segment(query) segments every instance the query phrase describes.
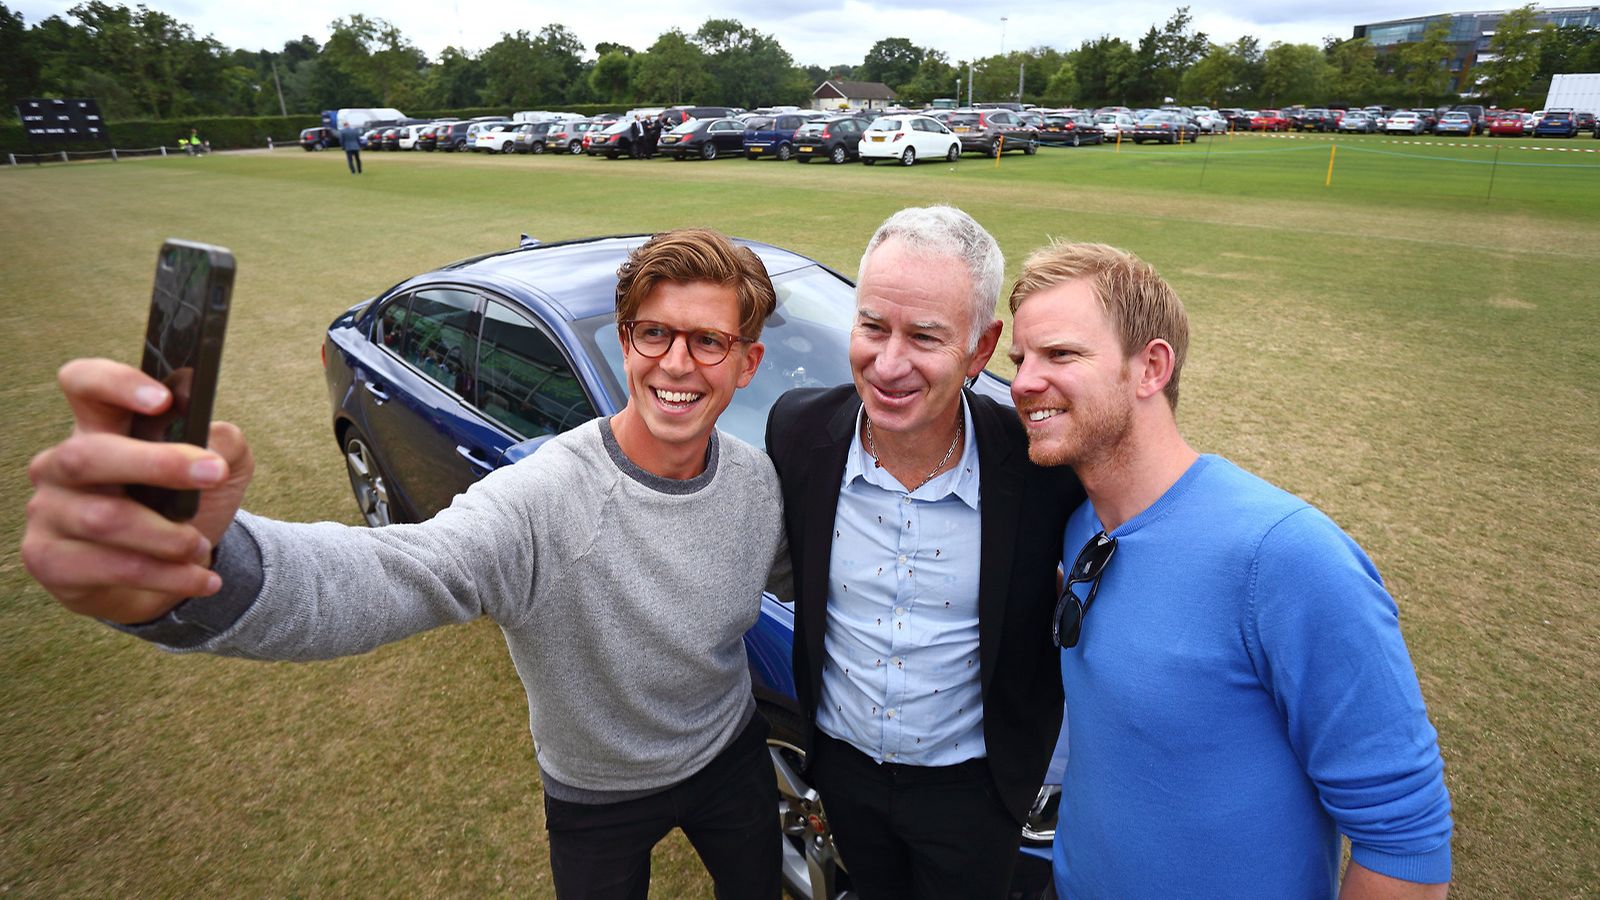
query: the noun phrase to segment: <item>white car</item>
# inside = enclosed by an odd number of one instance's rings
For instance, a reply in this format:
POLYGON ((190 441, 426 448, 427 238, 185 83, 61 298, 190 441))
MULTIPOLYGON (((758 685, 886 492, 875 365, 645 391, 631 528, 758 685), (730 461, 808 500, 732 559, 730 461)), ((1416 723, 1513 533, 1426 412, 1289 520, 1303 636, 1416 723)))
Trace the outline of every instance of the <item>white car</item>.
POLYGON ((960 140, 939 121, 924 115, 913 114, 882 117, 872 122, 859 142, 858 153, 863 163, 870 165, 881 159, 898 160, 902 165, 911 166, 920 158, 935 159, 942 158, 952 163, 959 160, 961 152, 960 140))
POLYGON ((1095 116, 1095 124, 1105 136, 1105 141, 1114 142, 1120 134, 1131 137, 1137 128, 1137 121, 1131 114, 1115 112, 1102 112, 1095 116))
POLYGON ((434 127, 433 123, 423 123, 404 126, 398 136, 398 150, 415 150, 418 136, 423 130, 434 127))
POLYGON ((514 130, 517 124, 507 121, 473 123, 469 128, 467 148, 475 152, 484 151, 492 153, 510 152, 514 146, 514 130))
POLYGON ((1391 115, 1383 126, 1383 130, 1388 133, 1407 133, 1415 135, 1423 133, 1426 127, 1425 120, 1417 113, 1409 111, 1397 111, 1391 115))

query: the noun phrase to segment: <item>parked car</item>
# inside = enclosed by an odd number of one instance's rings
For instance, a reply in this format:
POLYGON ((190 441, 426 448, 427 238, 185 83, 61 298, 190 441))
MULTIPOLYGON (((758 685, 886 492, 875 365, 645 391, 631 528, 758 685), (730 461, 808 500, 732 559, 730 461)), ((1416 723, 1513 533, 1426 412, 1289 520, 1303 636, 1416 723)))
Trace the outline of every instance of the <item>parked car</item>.
POLYGON ((658 116, 668 129, 684 123, 691 119, 709 119, 734 117, 740 110, 731 107, 717 106, 676 106, 663 110, 658 116))
POLYGON ((439 138, 446 133, 451 125, 455 124, 455 120, 444 120, 425 125, 418 135, 416 143, 416 149, 431 152, 439 148, 439 138))
POLYGON ((1250 130, 1265 131, 1287 132, 1289 128, 1289 120, 1277 110, 1265 109, 1257 112, 1251 119, 1250 130))
POLYGON ((1198 140, 1200 128, 1182 114, 1166 112, 1154 112, 1142 119, 1136 127, 1131 140, 1138 145, 1150 140, 1160 143, 1177 144, 1186 140, 1192 143, 1198 140))
POLYGON ((1488 126, 1487 133, 1491 136, 1505 136, 1520 137, 1524 136, 1526 131, 1524 114, 1518 113, 1504 113, 1495 118, 1488 126))
POLYGON ((547 133, 558 124, 554 119, 536 122, 522 122, 511 131, 512 139, 512 153, 542 154, 547 151, 547 133))
POLYGON ((1337 130, 1343 114, 1329 109, 1316 108, 1303 110, 1294 121, 1295 130, 1302 131, 1327 132, 1337 130))
POLYGON ((943 158, 952 163, 959 160, 962 149, 962 142, 949 128, 933 118, 918 114, 878 118, 866 129, 858 146, 858 155, 864 164, 871 165, 881 159, 897 160, 903 165, 912 166, 919 158, 930 159, 943 158))
POLYGON ((1451 111, 1443 114, 1435 127, 1435 133, 1439 135, 1452 134, 1459 134, 1465 136, 1471 136, 1475 128, 1475 124, 1469 113, 1461 111, 1451 111))
POLYGON ((1405 133, 1416 135, 1423 133, 1425 129, 1425 121, 1421 115, 1415 111, 1403 110, 1391 115, 1384 126, 1384 132, 1389 133, 1405 133))
POLYGON ((1096 124, 1092 115, 1085 113, 1055 114, 1045 116, 1042 125, 1038 128, 1040 144, 1055 146, 1079 146, 1086 143, 1099 145, 1104 142, 1105 134, 1096 124))
POLYGON ((407 126, 393 126, 381 130, 378 140, 381 148, 386 151, 397 151, 401 149, 399 142, 400 136, 407 126))
POLYGON ((631 120, 617 120, 597 133, 593 131, 586 133, 587 146, 585 151, 592 156, 604 155, 608 159, 631 156, 634 144, 633 128, 634 124, 631 120))
POLYGON ((808 121, 798 113, 787 113, 774 116, 755 116, 744 120, 743 150, 748 160, 769 157, 787 162, 793 155, 795 134, 808 121))
POLYGON ((1236 108, 1219 109, 1219 113, 1227 123, 1228 128, 1234 131, 1248 131, 1251 127, 1251 120, 1256 113, 1252 111, 1236 108))
POLYGON ((1017 113, 1006 109, 972 108, 957 111, 945 120, 946 125, 959 139, 963 152, 977 152, 994 158, 1006 150, 1020 150, 1027 155, 1034 155, 1037 151, 1040 136, 1037 130, 1024 124, 1017 113))
POLYGON ((1582 111, 1580 111, 1575 114, 1576 123, 1579 131, 1589 131, 1594 129, 1600 122, 1594 113, 1582 111))
POLYGON ((510 153, 514 146, 514 129, 519 125, 508 120, 472 122, 466 131, 467 145, 473 152, 510 153))
POLYGON ((1096 114, 1095 119, 1096 126, 1101 130, 1105 140, 1112 141, 1116 140, 1121 136, 1131 136, 1136 129, 1138 122, 1131 114, 1118 112, 1101 112, 1096 114))
POLYGON ((1416 108, 1409 111, 1418 115, 1423 124, 1422 133, 1433 133, 1438 120, 1438 113, 1431 109, 1423 108, 1416 108))
POLYGON ((1379 124, 1375 119, 1363 111, 1350 111, 1340 118, 1336 128, 1339 133, 1364 133, 1369 134, 1379 132, 1379 124))
POLYGON ((450 152, 463 151, 468 145, 468 130, 476 123, 469 121, 459 121, 446 124, 436 130, 436 143, 439 150, 450 152))
POLYGON ((375 127, 364 130, 359 137, 360 146, 364 150, 376 152, 382 149, 381 139, 382 133, 385 129, 381 127, 375 127))
POLYGON ((1575 114, 1570 111, 1559 110, 1557 111, 1548 111, 1536 125, 1534 131, 1535 137, 1561 137, 1566 138, 1575 137, 1579 130, 1575 114))
POLYGON ((713 119, 691 119, 675 127, 659 137, 658 152, 678 160, 689 158, 715 159, 719 156, 728 157, 735 156, 743 150, 746 132, 744 124, 735 118, 726 117, 713 119))
POLYGON ((583 153, 582 137, 584 133, 596 125, 593 119, 572 119, 556 122, 545 135, 546 148, 551 152, 577 154, 583 153))
POLYGON ((862 117, 853 115, 842 115, 806 123, 795 133, 794 142, 795 158, 801 163, 806 163, 815 158, 825 158, 834 164, 842 164, 858 157, 858 147, 864 131, 870 123, 862 117))
POLYGON ((308 152, 331 148, 336 148, 340 146, 339 134, 334 129, 323 127, 314 127, 301 130, 298 143, 308 152))
POLYGON ((1484 120, 1486 111, 1484 106, 1476 104, 1457 104, 1451 108, 1451 111, 1467 113, 1472 123, 1472 133, 1482 133, 1485 127, 1484 120))

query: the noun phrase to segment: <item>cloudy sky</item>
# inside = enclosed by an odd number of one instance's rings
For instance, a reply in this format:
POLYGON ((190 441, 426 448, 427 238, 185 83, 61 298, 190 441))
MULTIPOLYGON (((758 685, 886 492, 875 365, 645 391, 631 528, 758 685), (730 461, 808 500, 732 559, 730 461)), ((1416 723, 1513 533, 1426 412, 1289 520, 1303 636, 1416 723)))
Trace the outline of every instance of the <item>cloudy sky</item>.
MULTIPOLYGON (((450 44, 477 51, 495 42, 503 32, 525 29, 533 33, 550 22, 566 25, 590 48, 604 40, 644 49, 670 27, 692 32, 708 17, 733 18, 777 37, 799 64, 858 63, 877 39, 894 36, 946 52, 952 60, 985 56, 1007 49, 1045 45, 1067 50, 1104 33, 1134 41, 1152 25, 1164 23, 1178 4, 1169 0, 1123 0, 1089 7, 1053 0, 1003 0, 991 4, 943 0, 823 0, 783 4, 743 0, 654 0, 644 3, 592 0, 564 3, 517 0, 438 0, 401 4, 345 0, 278 0, 244 3, 233 0, 144 0, 145 5, 165 12, 231 48, 275 48, 303 34, 325 41, 330 20, 357 12, 390 20, 431 57, 450 44)), ((1388 0, 1358 0, 1338 5, 1306 0, 1199 0, 1190 4, 1196 28, 1221 43, 1249 33, 1262 39, 1263 46, 1273 41, 1317 43, 1326 35, 1349 36, 1354 25, 1457 9, 1388 0)), ((7 0, 31 25, 76 6, 76 0, 7 0)))

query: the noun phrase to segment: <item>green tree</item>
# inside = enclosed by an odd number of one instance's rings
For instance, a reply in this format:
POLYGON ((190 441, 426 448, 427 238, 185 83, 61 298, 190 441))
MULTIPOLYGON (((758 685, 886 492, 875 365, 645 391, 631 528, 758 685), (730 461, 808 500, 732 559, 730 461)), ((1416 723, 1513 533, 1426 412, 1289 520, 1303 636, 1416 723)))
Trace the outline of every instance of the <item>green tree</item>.
POLYGON ((1421 40, 1402 46, 1398 53, 1397 70, 1403 95, 1413 98, 1411 105, 1418 106, 1444 98, 1448 95, 1453 81, 1448 65, 1455 52, 1449 41, 1449 28, 1446 18, 1435 19, 1428 25, 1421 40))
POLYGON ((1108 36, 1085 42, 1075 52, 1073 60, 1079 85, 1079 96, 1086 105, 1124 105, 1128 95, 1128 86, 1137 66, 1134 50, 1125 40, 1108 36))
POLYGON ((878 40, 868 52, 856 74, 860 80, 883 83, 897 89, 913 80, 927 51, 913 44, 908 38, 892 37, 878 40))
POLYGON ((482 92, 486 85, 486 74, 480 59, 454 46, 448 46, 441 52, 438 62, 428 68, 424 75, 419 100, 421 107, 435 109, 457 109, 473 106, 480 102, 482 92))
POLYGON ((607 102, 623 102, 632 100, 633 60, 629 55, 620 50, 611 50, 597 59, 589 75, 590 84, 596 95, 607 102))
POLYGON ((1384 80, 1376 65, 1376 52, 1367 37, 1332 42, 1325 49, 1325 55, 1332 70, 1330 75, 1329 90, 1334 98, 1348 102, 1364 102, 1382 93, 1390 93, 1381 90, 1384 80))
POLYGON ((1232 47, 1212 46, 1207 53, 1184 73, 1179 90, 1186 101, 1201 101, 1214 106, 1220 106, 1241 100, 1245 65, 1243 60, 1232 47))
POLYGON ((23 16, 12 12, 0 3, 0 103, 10 103, 20 99, 37 96, 41 93, 40 63, 23 16))
POLYGON ((577 79, 581 66, 580 55, 585 47, 563 25, 553 24, 544 27, 536 37, 524 30, 503 34, 500 40, 485 50, 480 58, 484 74, 484 86, 480 95, 484 103, 493 106, 531 107, 561 103, 577 79))
POLYGON ((1262 88, 1271 107, 1295 103, 1324 103, 1332 69, 1318 47, 1308 44, 1290 44, 1275 41, 1264 54, 1262 88))
POLYGON ((704 54, 710 83, 697 95, 698 99, 750 108, 773 104, 797 104, 805 102, 811 90, 803 71, 796 68, 792 58, 775 38, 732 19, 708 19, 696 32, 694 37, 704 54))
POLYGON ((1049 78, 1044 91, 1044 98, 1056 105, 1069 105, 1076 102, 1079 88, 1074 65, 1069 61, 1063 61, 1053 74, 1049 78))
POLYGON ((1524 99, 1538 71, 1540 62, 1540 36, 1536 28, 1535 7, 1531 4, 1507 12, 1500 18, 1488 49, 1492 57, 1479 63, 1475 72, 1478 89, 1483 96, 1504 106, 1511 106, 1524 99))
POLYGON ((330 26, 330 37, 322 51, 321 60, 328 87, 347 90, 354 88, 354 97, 332 97, 334 107, 373 105, 392 107, 415 98, 420 87, 420 71, 426 63, 426 57, 407 40, 397 27, 388 21, 356 13, 345 19, 336 19, 330 26))
POLYGON ((677 28, 660 35, 648 50, 637 58, 634 73, 634 84, 637 96, 644 100, 676 105, 685 102, 711 85, 706 70, 705 53, 677 28))
POLYGON ((923 104, 937 98, 954 98, 956 91, 955 84, 961 76, 956 67, 951 65, 943 51, 927 50, 914 75, 909 82, 897 89, 900 101, 909 104, 923 104))

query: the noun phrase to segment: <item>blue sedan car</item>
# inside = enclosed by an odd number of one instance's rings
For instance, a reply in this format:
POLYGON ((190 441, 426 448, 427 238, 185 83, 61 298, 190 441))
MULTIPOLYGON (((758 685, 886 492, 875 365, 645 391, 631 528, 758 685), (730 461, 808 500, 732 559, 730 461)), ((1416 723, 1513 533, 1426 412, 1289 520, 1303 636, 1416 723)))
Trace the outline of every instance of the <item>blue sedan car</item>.
MULTIPOLYGON (((617 413, 626 404, 626 382, 614 316, 616 269, 647 234, 545 244, 526 238, 514 249, 456 262, 404 281, 339 315, 328 331, 322 352, 333 411, 333 428, 361 514, 370 526, 427 520, 488 472, 528 457, 549 438, 595 417, 617 413)), ((739 240, 762 259, 777 291, 777 307, 762 336, 767 351, 752 384, 736 393, 718 427, 756 446, 762 446, 768 409, 780 394, 792 388, 849 382, 847 344, 855 307, 852 282, 812 259, 765 244, 739 240)), ((786 886, 797 896, 833 900, 848 889, 848 876, 838 861, 818 797, 801 776, 800 721, 792 678, 793 608, 787 601, 766 594, 760 618, 745 638, 757 700, 774 727, 769 743, 780 790, 786 886)), ((1040 891, 1047 880, 1062 759, 1058 758, 1026 829, 1013 889, 1026 895, 1040 891)), ((1010 403, 1007 384, 982 372, 974 389, 1010 403)))

